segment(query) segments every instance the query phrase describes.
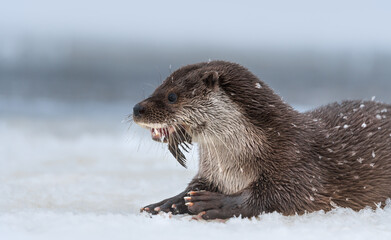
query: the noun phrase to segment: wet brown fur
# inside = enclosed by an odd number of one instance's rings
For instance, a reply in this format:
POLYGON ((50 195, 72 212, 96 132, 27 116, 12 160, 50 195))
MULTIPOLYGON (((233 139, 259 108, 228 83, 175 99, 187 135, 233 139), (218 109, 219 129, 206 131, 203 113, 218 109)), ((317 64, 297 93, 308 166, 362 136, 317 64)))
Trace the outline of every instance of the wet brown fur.
MULTIPOLYGON (((249 218, 264 212, 276 211, 286 215, 331 209, 336 206, 347 207, 357 210, 380 203, 384 206, 385 201, 391 196, 391 105, 369 101, 346 101, 325 106, 303 113, 299 113, 287 104, 266 85, 245 68, 237 64, 220 61, 185 66, 176 71, 147 99, 142 102, 146 110, 145 114, 139 118, 135 118, 135 122, 176 124, 180 123, 189 126, 188 132, 200 146, 200 163, 199 172, 186 190, 178 196, 182 197, 190 190, 205 190, 222 194, 231 198, 234 203, 229 209, 230 213, 225 215, 210 215, 219 218, 241 215, 249 218), (178 93, 178 102, 174 104, 167 103, 167 95, 172 92, 178 93)), ((200 213, 190 207, 190 213, 200 213)), ((180 203, 172 198, 169 202, 180 203)))

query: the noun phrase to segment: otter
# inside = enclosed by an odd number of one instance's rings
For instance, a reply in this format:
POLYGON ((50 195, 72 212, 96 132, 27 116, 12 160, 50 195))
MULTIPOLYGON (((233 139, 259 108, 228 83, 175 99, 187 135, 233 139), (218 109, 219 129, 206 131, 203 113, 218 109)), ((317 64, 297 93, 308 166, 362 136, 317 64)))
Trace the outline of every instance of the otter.
POLYGON ((286 215, 301 214, 321 210, 328 211, 338 206, 359 210, 367 206, 375 208, 391 197, 391 105, 370 101, 346 101, 331 104, 309 111, 300 113, 283 101, 271 88, 245 68, 237 64, 223 61, 214 61, 185 66, 172 73, 153 93, 150 97, 139 103, 133 109, 134 122, 151 130, 153 139, 161 139, 168 143, 174 155, 184 167, 184 159, 177 147, 194 141, 199 147, 199 170, 185 190, 175 196, 145 207, 140 210, 155 214, 162 211, 177 214, 189 213, 203 219, 226 219, 234 216, 251 217, 275 211, 286 215))

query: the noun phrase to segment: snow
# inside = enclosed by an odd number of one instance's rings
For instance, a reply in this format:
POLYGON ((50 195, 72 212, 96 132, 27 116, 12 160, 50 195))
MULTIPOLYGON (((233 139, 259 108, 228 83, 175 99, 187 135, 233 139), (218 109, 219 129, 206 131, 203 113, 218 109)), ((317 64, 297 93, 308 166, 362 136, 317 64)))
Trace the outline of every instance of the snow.
POLYGON ((367 209, 357 212, 348 209, 338 208, 328 213, 318 212, 297 216, 287 217, 277 213, 265 214, 253 219, 231 219, 225 222, 215 221, 209 222, 192 220, 188 215, 171 217, 167 214, 150 217, 144 213, 139 213, 140 207, 174 195, 183 189, 195 173, 197 166, 195 149, 188 155, 189 169, 184 169, 173 159, 166 149, 166 145, 152 141, 147 130, 134 126, 128 129, 128 125, 121 123, 122 115, 107 119, 101 119, 94 116, 71 117, 41 116, 0 116, 0 239, 148 239, 197 239, 201 238, 234 239, 370 239, 391 239, 391 203, 383 209, 367 209))

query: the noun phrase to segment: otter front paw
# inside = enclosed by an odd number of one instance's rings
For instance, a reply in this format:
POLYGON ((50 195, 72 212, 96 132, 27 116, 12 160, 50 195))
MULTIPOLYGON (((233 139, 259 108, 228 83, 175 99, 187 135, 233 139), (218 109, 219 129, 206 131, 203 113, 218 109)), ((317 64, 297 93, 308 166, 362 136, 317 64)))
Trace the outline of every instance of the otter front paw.
POLYGON ((185 203, 188 209, 191 214, 197 214, 199 218, 207 220, 216 219, 226 219, 235 216, 240 216, 244 217, 247 215, 243 208, 243 199, 240 195, 236 196, 222 194, 214 192, 202 191, 190 191, 186 197, 184 197, 185 203))
POLYGON ((188 213, 188 209, 183 198, 185 196, 185 192, 171 198, 166 199, 160 202, 153 204, 151 204, 140 209, 140 213, 144 211, 150 213, 154 215, 158 214, 160 212, 166 212, 166 213, 170 212, 174 214, 181 214, 188 213))

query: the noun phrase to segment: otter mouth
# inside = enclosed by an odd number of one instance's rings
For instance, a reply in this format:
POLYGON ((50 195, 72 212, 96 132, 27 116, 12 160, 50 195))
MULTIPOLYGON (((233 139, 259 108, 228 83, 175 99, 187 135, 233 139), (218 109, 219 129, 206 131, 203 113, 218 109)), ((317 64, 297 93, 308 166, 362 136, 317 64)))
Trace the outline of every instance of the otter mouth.
POLYGON ((137 123, 142 126, 149 129, 151 134, 152 139, 158 142, 168 143, 168 149, 176 159, 182 166, 186 168, 186 158, 181 149, 185 151, 185 152, 189 152, 192 142, 192 138, 186 130, 186 126, 182 125, 173 126, 157 124, 151 124, 137 123))
POLYGON ((178 138, 182 140, 182 141, 186 141, 191 142, 191 138, 189 134, 187 132, 188 127, 180 124, 175 126, 166 124, 148 123, 150 124, 144 123, 136 123, 139 125, 143 127, 148 129, 150 131, 151 137, 154 141, 160 142, 167 143, 171 140, 169 139, 178 138))
POLYGON ((175 132, 175 128, 172 126, 167 126, 169 127, 155 128, 150 128, 151 135, 152 139, 158 142, 168 143, 170 135, 174 133, 175 132))

